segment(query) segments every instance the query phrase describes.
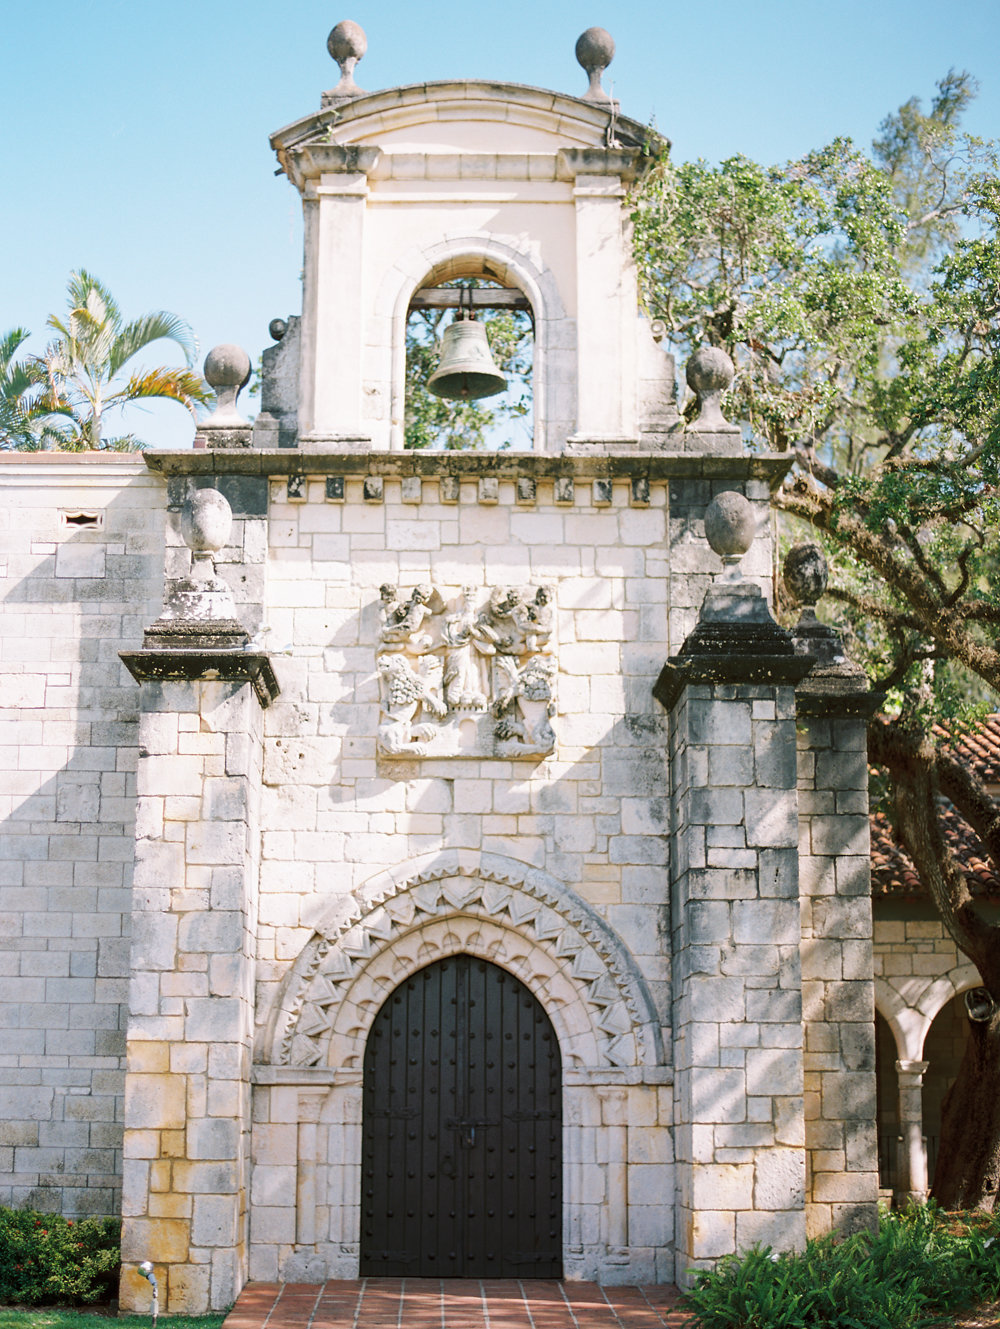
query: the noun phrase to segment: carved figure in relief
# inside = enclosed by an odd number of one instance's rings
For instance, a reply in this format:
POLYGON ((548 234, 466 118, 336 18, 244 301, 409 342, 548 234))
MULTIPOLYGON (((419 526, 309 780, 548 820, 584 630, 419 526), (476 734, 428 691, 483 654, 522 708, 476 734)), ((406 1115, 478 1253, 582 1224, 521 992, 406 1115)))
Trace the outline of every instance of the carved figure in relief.
POLYGON ((459 610, 445 619, 442 635, 445 646, 444 693, 449 710, 486 710, 488 706, 489 676, 489 658, 495 654, 496 648, 492 634, 475 610, 475 586, 466 586, 462 588, 461 604, 459 610))
POLYGON ((494 589, 482 617, 485 627, 495 638, 498 652, 515 656, 522 656, 545 650, 552 634, 551 588, 546 586, 539 587, 532 602, 526 601, 522 590, 500 586, 494 589))
POLYGON ((422 755, 422 745, 437 733, 437 726, 430 719, 442 720, 448 712, 441 694, 442 678, 442 661, 434 655, 423 656, 418 673, 401 653, 380 655, 377 664, 380 676, 382 717, 377 731, 380 750, 391 755, 422 755))
MULTIPOLYGON (((497 740, 511 746, 515 752, 546 754, 554 750, 556 735, 549 721, 555 710, 552 688, 553 661, 542 656, 534 656, 521 666, 510 655, 497 655, 497 674, 503 678, 502 689, 493 704, 492 712, 497 721, 494 732, 497 740)), ((496 683, 501 686, 499 676, 496 683)))
POLYGON ((477 607, 478 589, 469 583, 448 605, 435 587, 424 583, 401 596, 395 584, 385 583, 380 588, 377 658, 381 704, 377 747, 384 755, 487 756, 501 754, 512 756, 544 755, 555 750, 555 734, 549 720, 555 714, 554 691, 555 664, 549 656, 554 629, 553 589, 548 585, 524 589, 496 585, 487 594, 486 603, 477 607))
POLYGON ((547 586, 540 586, 537 590, 533 601, 526 603, 520 593, 512 608, 512 615, 524 648, 515 653, 535 653, 546 649, 553 630, 552 589, 547 586))
POLYGON ((432 639, 429 633, 419 631, 423 623, 431 612, 430 603, 434 597, 434 589, 428 585, 418 585, 413 591, 408 602, 400 603, 396 598, 396 588, 387 583, 380 588, 382 604, 382 618, 381 637, 384 647, 392 652, 406 650, 420 655, 432 647, 432 639))

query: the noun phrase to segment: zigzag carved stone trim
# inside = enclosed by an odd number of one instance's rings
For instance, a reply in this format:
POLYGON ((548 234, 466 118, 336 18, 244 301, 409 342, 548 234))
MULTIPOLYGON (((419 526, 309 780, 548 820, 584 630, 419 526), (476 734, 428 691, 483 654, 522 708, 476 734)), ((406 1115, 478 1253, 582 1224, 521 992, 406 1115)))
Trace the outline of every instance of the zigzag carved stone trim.
POLYGON ((603 1063, 611 1066, 663 1064, 662 1036, 648 988, 629 951, 605 921, 582 899, 547 873, 503 856, 463 850, 451 850, 425 856, 379 873, 353 892, 334 901, 289 973, 277 1000, 267 1040, 268 1060, 279 1065, 319 1064, 335 1018, 329 1012, 338 1007, 368 962, 429 921, 459 915, 482 918, 522 936, 547 952, 561 967, 586 1007, 603 1063))

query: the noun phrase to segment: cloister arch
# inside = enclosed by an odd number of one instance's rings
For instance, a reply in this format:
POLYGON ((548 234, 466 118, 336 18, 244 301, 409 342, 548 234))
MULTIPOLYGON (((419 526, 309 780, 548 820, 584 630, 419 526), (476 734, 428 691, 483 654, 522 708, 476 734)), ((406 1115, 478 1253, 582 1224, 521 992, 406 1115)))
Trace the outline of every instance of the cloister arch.
POLYGON ((927 1031, 939 1011, 957 995, 981 984, 981 978, 975 966, 962 956, 960 961, 944 974, 932 977, 906 977, 895 985, 880 977, 875 978, 875 1006, 892 1030, 896 1044, 898 1060, 905 1062, 921 1060, 927 1031))
POLYGON ((875 978, 875 1007, 891 1029, 897 1053, 893 1078, 887 1067, 880 1067, 879 1098, 895 1090, 900 1144, 894 1170, 894 1190, 897 1201, 904 1202, 907 1198, 926 1199, 930 1182, 923 1116, 923 1077, 929 1066, 923 1055, 926 1037, 936 1015, 957 995, 981 984, 981 978, 976 967, 963 956, 947 973, 934 976, 905 976, 892 982, 880 977, 875 978))

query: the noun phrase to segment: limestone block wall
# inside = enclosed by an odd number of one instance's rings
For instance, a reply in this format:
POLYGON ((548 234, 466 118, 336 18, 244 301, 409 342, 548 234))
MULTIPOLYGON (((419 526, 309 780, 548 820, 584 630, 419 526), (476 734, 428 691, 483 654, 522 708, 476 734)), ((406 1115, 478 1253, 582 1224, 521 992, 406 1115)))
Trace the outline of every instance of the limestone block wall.
POLYGON ((710 1267, 717 1258, 760 1242, 785 1250, 803 1245, 805 1167, 801 1111, 803 1076, 793 693, 790 686, 688 683, 671 711, 673 842, 671 866, 671 925, 673 930, 675 1105, 678 1186, 676 1219, 679 1281, 689 1282, 692 1270, 710 1267))
POLYGON ((875 1105, 874 997, 872 981, 872 929, 865 722, 856 716, 803 717, 799 730, 798 778, 799 782, 803 1016, 805 1036, 805 1124, 808 1168, 807 1219, 810 1235, 865 1226, 873 1221, 878 1186, 875 1105))
MULTIPOLYGON (((249 1166, 250 1072, 260 779, 260 708, 249 684, 201 681, 143 683, 126 1099, 122 1256, 126 1265, 153 1260, 170 1310, 228 1306, 245 1282, 249 1166)), ((130 1268, 121 1282, 123 1303, 134 1308, 144 1304, 143 1283, 130 1268)))
POLYGON ((552 481, 539 481, 534 501, 520 505, 508 479, 491 492, 465 480, 449 502, 437 480, 418 481, 419 499, 398 480, 387 479, 365 500, 365 481, 347 478, 342 501, 328 501, 325 481, 312 478, 300 487, 272 480, 266 624, 283 693, 265 715, 259 969, 261 1018, 266 1020, 274 990, 311 935, 330 898, 348 893, 378 870, 452 844, 503 854, 548 870, 597 908, 634 953, 666 1020, 668 974, 658 930, 663 907, 666 815, 663 787, 663 728, 649 689, 667 652, 668 549, 666 484, 651 484, 648 505, 633 506, 627 481, 599 488, 579 482, 555 495, 552 481), (375 753, 379 710, 375 665, 380 585, 389 581, 406 594, 420 582, 454 595, 464 585, 554 586, 557 627, 557 751, 543 760, 384 758, 375 753))
MULTIPOLYGON (((669 1020, 669 949, 665 943, 667 824, 663 724, 650 690, 668 649, 668 484, 544 479, 520 487, 509 478, 455 480, 443 463, 441 478, 271 479, 265 624, 282 693, 264 715, 256 1062, 254 1173, 250 1268, 252 1277, 351 1276, 358 1261, 359 1032, 409 969, 455 947, 501 958, 556 1011, 581 1002, 572 987, 600 981, 604 962, 589 962, 538 917, 540 890, 549 911, 588 909, 628 952, 660 1026, 669 1020), (377 751, 380 586, 395 585, 402 600, 424 582, 449 600, 470 584, 481 599, 497 586, 553 588, 556 750, 529 758, 385 756, 377 751), (432 915, 419 933, 387 928, 384 914, 361 919, 362 971, 346 1000, 306 992, 304 1016, 284 1044, 274 1023, 296 1005, 290 978, 315 972, 339 917, 386 889, 400 898, 391 918, 407 919, 404 894, 455 852, 454 884, 431 906, 424 887, 420 907, 432 915), (309 1082, 320 1070, 333 1077, 324 1091, 309 1082), (485 896, 476 881, 497 881, 499 894, 485 896), (297 1152, 300 1187, 286 1184, 297 1152), (527 897, 511 882, 533 881, 527 897)), ((606 1005, 559 1029, 565 1067, 566 1271, 615 1281, 672 1276, 669 1069, 640 1054, 632 1030, 608 1017, 608 1055, 599 1051, 592 1026, 607 1016, 606 1005)), ((355 961, 354 941, 345 939, 346 965, 355 961)))
POLYGON ((74 1215, 117 1213, 121 1181, 122 1095, 135 806, 137 688, 117 656, 122 645, 135 645, 162 600, 163 486, 138 457, 43 454, 0 455, 0 707, 0 1143, 0 1203, 74 1215))

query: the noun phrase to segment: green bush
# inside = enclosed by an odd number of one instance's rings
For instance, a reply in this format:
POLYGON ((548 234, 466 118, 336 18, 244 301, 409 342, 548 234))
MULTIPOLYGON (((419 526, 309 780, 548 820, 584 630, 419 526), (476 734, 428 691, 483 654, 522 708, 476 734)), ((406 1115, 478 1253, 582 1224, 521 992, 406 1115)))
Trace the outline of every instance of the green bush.
POLYGON ((94 1302, 115 1296, 120 1260, 120 1222, 115 1219, 96 1219, 70 1220, 57 1215, 0 1209, 0 1302, 30 1305, 56 1302, 73 1304, 94 1302))
POLYGON ((714 1272, 701 1274, 684 1301, 700 1329, 917 1329, 937 1323, 941 1316, 968 1304, 1000 1296, 1000 1217, 977 1215, 958 1219, 944 1215, 931 1206, 913 1206, 904 1213, 883 1214, 877 1233, 862 1232, 841 1240, 831 1237, 809 1242, 804 1252, 777 1255, 765 1246, 721 1261, 714 1272))

